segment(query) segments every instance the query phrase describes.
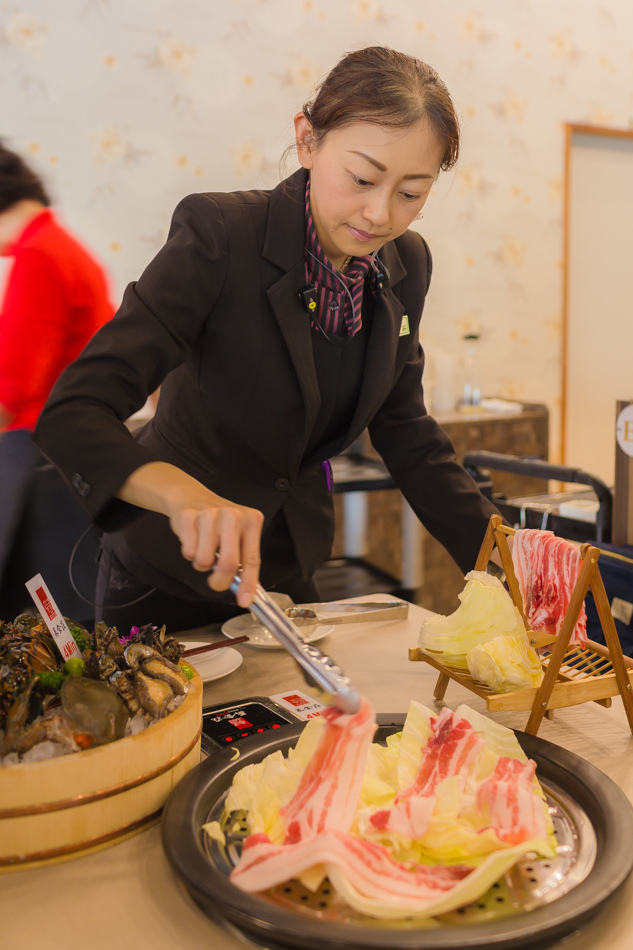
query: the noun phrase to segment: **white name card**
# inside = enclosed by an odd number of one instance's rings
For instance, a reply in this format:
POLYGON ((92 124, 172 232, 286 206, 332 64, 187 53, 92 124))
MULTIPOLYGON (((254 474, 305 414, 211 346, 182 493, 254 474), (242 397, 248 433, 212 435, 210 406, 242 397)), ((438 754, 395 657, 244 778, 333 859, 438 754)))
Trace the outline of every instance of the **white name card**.
POLYGON ((72 635, 49 590, 41 575, 37 574, 32 578, 25 585, 45 623, 49 631, 53 637, 60 651, 64 661, 73 656, 81 658, 81 653, 72 635))

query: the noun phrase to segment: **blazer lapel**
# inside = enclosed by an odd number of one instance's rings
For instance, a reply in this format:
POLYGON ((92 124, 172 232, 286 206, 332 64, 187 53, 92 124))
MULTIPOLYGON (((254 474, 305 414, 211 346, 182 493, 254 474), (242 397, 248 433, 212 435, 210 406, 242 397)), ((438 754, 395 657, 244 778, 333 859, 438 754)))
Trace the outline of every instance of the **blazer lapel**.
POLYGON ((366 354, 362 385, 358 403, 350 428, 350 433, 353 439, 363 431, 388 394, 393 384, 397 349, 404 311, 404 306, 392 289, 403 279, 407 272, 402 262, 395 244, 389 243, 383 247, 379 253, 380 260, 388 267, 389 279, 385 283, 383 291, 376 296, 374 314, 366 354))
POLYGON ((304 445, 312 431, 320 405, 320 397, 315 365, 313 357, 309 316, 299 298, 299 292, 305 285, 305 265, 304 258, 305 236, 305 192, 307 172, 301 169, 283 182, 271 192, 268 221, 262 256, 286 273, 267 289, 267 295, 287 347, 297 375, 305 406, 304 445))
POLYGON ((320 404, 320 395, 313 355, 309 317, 299 298, 299 291, 305 284, 304 260, 289 271, 266 292, 282 333, 297 375, 305 405, 304 444, 308 439, 314 425, 320 404))

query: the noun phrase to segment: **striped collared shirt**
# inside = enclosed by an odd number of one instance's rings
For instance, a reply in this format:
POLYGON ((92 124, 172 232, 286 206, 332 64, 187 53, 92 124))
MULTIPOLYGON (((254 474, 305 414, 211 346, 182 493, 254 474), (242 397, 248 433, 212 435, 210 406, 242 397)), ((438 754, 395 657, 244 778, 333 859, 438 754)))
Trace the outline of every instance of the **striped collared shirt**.
MULTIPOLYGON (((310 181, 308 177, 305 202, 306 229, 305 267, 307 285, 315 288, 317 307, 312 320, 312 326, 318 323, 327 334, 351 337, 360 330, 362 323, 362 303, 365 281, 369 272, 373 275, 370 256, 353 257, 347 273, 343 274, 336 270, 328 259, 319 242, 310 207, 310 181)), ((372 289, 375 293, 375 278, 372 282, 372 289)))

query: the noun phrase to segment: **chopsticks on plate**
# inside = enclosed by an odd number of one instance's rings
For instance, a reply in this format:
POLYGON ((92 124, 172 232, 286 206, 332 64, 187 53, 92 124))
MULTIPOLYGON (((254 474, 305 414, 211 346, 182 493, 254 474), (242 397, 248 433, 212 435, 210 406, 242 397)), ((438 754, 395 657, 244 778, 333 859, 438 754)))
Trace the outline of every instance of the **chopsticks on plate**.
POLYGON ((203 645, 199 647, 193 648, 186 650, 181 654, 181 658, 188 657, 227 647, 233 644, 236 644, 248 641, 249 637, 245 635, 240 637, 226 638, 225 640, 203 645))

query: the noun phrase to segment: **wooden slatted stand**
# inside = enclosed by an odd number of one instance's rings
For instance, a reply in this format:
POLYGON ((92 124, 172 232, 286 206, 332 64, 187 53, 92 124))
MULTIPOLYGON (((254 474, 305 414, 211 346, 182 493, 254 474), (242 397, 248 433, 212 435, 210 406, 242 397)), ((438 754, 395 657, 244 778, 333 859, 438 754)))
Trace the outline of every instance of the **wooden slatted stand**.
POLYGON ((438 700, 443 699, 450 680, 454 680, 483 698, 489 711, 514 710, 530 710, 526 731, 532 735, 537 733, 543 718, 553 709, 593 701, 605 706, 611 706, 611 696, 621 695, 630 728, 633 733, 633 660, 624 657, 598 565, 599 549, 587 543, 580 548, 583 562, 562 626, 557 637, 531 630, 527 621, 507 539, 515 530, 504 525, 499 515, 492 515, 475 568, 484 572, 495 546, 499 553, 510 594, 523 619, 530 642, 535 648, 546 647, 550 648, 541 658, 544 674, 541 687, 494 693, 486 686, 473 680, 469 674, 451 669, 418 647, 409 650, 409 660, 424 661, 439 671, 439 675, 433 696, 438 700), (585 647, 569 643, 586 595, 591 588, 607 647, 588 639, 585 647))

